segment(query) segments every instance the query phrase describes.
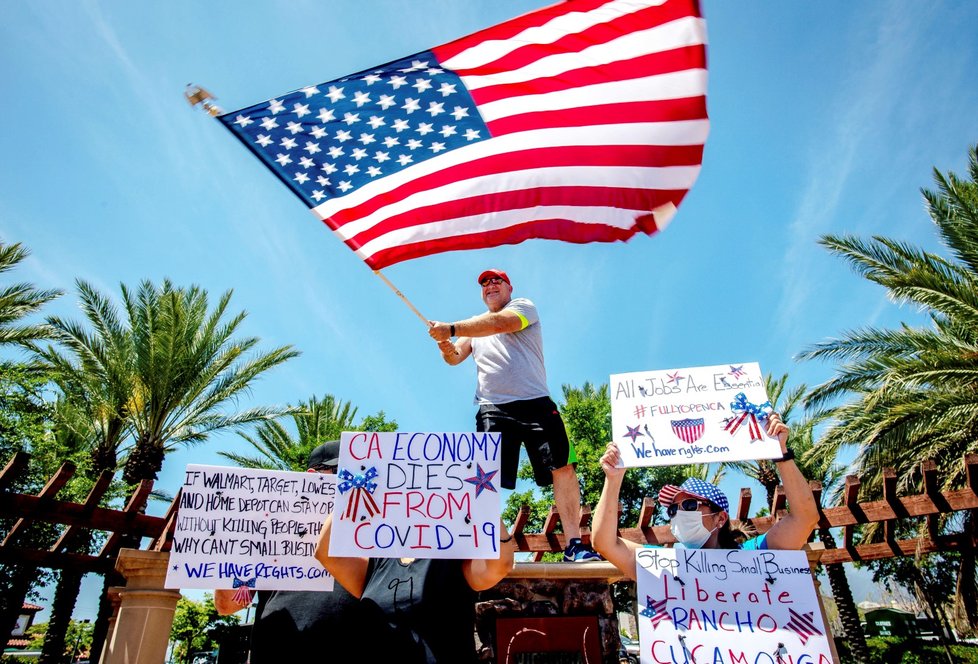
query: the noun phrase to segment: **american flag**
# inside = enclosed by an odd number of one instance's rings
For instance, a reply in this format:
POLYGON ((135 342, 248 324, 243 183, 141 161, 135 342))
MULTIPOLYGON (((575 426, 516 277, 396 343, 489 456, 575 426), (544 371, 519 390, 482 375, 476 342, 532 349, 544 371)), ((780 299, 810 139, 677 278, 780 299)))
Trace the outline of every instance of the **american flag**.
POLYGON ((696 0, 567 0, 444 45, 336 80, 314 85, 220 116, 222 122, 374 270, 408 259, 446 251, 497 246, 537 238, 576 242, 628 240, 639 231, 650 234, 666 226, 699 173, 707 133, 705 27, 696 0))
POLYGON ((639 612, 642 617, 650 618, 652 627, 656 628, 660 622, 672 620, 667 610, 667 599, 663 599, 655 601, 649 596, 647 596, 647 607, 639 612))
POLYGON ((815 635, 822 636, 823 632, 819 630, 814 621, 814 612, 810 611, 802 614, 795 611, 789 607, 790 621, 786 623, 785 628, 793 632, 800 638, 802 645, 807 644, 808 639, 815 635))
POLYGON ((685 442, 691 444, 697 441, 703 435, 705 426, 704 423, 704 418, 688 418, 681 420, 671 420, 671 427, 676 436, 685 442))

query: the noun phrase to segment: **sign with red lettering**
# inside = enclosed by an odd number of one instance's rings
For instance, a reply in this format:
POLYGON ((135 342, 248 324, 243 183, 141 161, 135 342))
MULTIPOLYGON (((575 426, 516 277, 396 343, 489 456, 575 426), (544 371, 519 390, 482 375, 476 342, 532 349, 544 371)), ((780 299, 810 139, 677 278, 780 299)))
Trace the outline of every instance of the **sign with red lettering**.
POLYGON ((641 664, 671 664, 678 662, 793 664, 832 664, 829 635, 823 620, 806 554, 799 551, 749 550, 704 550, 649 547, 636 551, 641 664))
POLYGON ((323 521, 332 512, 337 483, 334 475, 191 464, 186 468, 165 585, 169 588, 260 590, 333 590, 333 578, 313 556, 323 521))
POLYGON ((767 397, 763 376, 756 362, 617 374, 610 376, 612 415, 612 438, 618 446, 624 467, 675 465, 778 458, 782 455, 777 439, 766 436, 766 420, 772 410, 767 397))
POLYGON ((500 433, 343 432, 341 439, 337 505, 333 521, 330 554, 335 556, 488 559, 499 557, 499 523, 501 512, 499 485, 500 433))

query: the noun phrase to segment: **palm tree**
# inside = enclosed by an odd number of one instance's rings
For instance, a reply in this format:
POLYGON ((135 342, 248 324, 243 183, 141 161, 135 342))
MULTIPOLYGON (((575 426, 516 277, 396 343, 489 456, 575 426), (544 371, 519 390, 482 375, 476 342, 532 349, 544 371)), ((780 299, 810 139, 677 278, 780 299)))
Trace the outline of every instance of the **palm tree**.
MULTIPOLYGON (((177 445, 203 442, 211 432, 279 416, 289 409, 255 408, 239 412, 225 412, 265 371, 299 354, 287 345, 264 353, 252 353, 259 339, 232 337, 245 316, 243 312, 226 321, 224 317, 232 294, 227 291, 209 312, 207 293, 198 287, 178 288, 167 280, 160 286, 144 281, 135 293, 122 285, 123 314, 91 285, 80 281, 77 286, 87 325, 52 317, 48 320, 59 346, 35 349, 38 358, 50 370, 66 404, 79 418, 62 420, 61 425, 89 432, 93 455, 92 473, 116 469, 126 441, 135 440, 128 452, 123 479, 131 485, 143 479, 155 479, 167 451, 177 445)), ((107 576, 94 637, 97 649, 101 644, 110 610, 105 589, 112 583, 107 576)))
MULTIPOLYGON (((862 276, 885 287, 894 302, 911 304, 929 315, 930 327, 902 326, 896 329, 864 328, 814 346, 802 356, 839 362, 835 376, 812 392, 807 403, 820 408, 846 397, 852 400, 831 410, 834 421, 821 441, 818 455, 834 458, 842 448, 856 449, 855 466, 863 477, 862 487, 867 498, 880 497, 883 468, 894 467, 901 490, 917 490, 921 483, 920 461, 934 459, 945 490, 965 486, 964 454, 978 451, 978 155, 974 146, 969 151, 969 177, 965 180, 952 173, 933 172, 937 190, 922 192, 939 237, 950 256, 945 257, 883 236, 865 240, 850 236, 824 236, 820 242, 832 252, 845 258, 862 276)), ((978 593, 974 548, 962 550, 956 598, 956 628, 970 634, 978 623, 978 593)), ((978 537, 978 516, 973 511, 964 518, 965 533, 972 538, 978 537)))
MULTIPOLYGON (((314 396, 299 405, 291 415, 296 432, 295 436, 278 421, 264 421, 258 424, 254 434, 239 432, 240 436, 246 440, 258 454, 251 456, 225 451, 218 452, 222 456, 242 467, 282 470, 305 471, 308 457, 312 449, 324 442, 339 438, 341 432, 356 430, 355 418, 357 410, 350 402, 342 402, 327 393, 321 400, 314 396)), ((391 430, 397 429, 394 422, 391 430)))
MULTIPOLYGON (((36 396, 44 379, 31 366, 4 360, 0 362, 0 375, 3 379, 3 402, 18 402, 13 414, 5 413, 0 444, 4 456, 32 445, 34 437, 42 435, 41 412, 44 400, 36 396), (32 413, 23 411, 23 405, 32 413), (25 426, 29 419, 31 427, 25 426)), ((47 337, 50 331, 43 325, 23 323, 23 319, 38 312, 43 306, 61 294, 60 290, 42 290, 29 283, 16 283, 0 289, 0 347, 21 346, 47 337)), ((29 565, 3 564, 0 568, 0 591, 0 633, 9 633, 30 589, 38 580, 38 576, 29 565)), ((7 244, 0 241, 0 274, 14 269, 30 254, 20 243, 7 244)))
MULTIPOLYGON (((21 322, 23 318, 36 312, 44 305, 62 294, 60 290, 40 290, 28 283, 17 283, 0 290, 0 345, 23 344, 48 338, 49 332, 45 325, 25 324, 21 322)), ((29 251, 19 243, 7 244, 0 242, 0 274, 9 271, 16 267, 29 255, 29 251)))
POLYGON ((198 287, 177 288, 166 279, 159 287, 145 280, 135 293, 123 285, 122 294, 131 346, 133 388, 127 408, 127 418, 136 441, 128 454, 123 478, 130 483, 156 478, 167 451, 178 445, 201 443, 211 433, 277 417, 289 410, 275 407, 257 407, 238 412, 225 412, 264 372, 298 355, 291 345, 249 355, 260 340, 254 337, 236 339, 232 337, 246 316, 245 311, 225 320, 232 292, 228 291, 221 296, 213 310, 209 312, 207 292, 198 287))

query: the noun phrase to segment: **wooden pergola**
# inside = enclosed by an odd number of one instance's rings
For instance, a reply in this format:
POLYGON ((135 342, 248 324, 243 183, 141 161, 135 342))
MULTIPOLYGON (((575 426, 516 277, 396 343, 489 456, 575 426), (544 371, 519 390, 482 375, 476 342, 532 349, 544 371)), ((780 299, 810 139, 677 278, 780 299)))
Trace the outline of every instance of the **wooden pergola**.
MULTIPOLYGON (((897 477, 893 469, 884 469, 883 500, 858 502, 861 481, 854 474, 846 477, 840 505, 828 507, 822 507, 822 486, 818 481, 810 483, 819 507, 819 529, 843 528, 843 541, 838 549, 826 549, 819 560, 824 565, 955 550, 978 545, 963 534, 938 535, 938 522, 941 515, 978 508, 978 454, 968 454, 962 459, 966 470, 967 486, 959 490, 939 491, 937 465, 931 460, 924 461, 921 467, 924 489, 922 494, 899 496, 896 489, 897 477), (896 520, 916 517, 927 518, 927 536, 904 540, 896 540, 896 520), (874 523, 882 524, 883 542, 854 545, 854 527, 874 523)), ((538 562, 546 552, 562 552, 567 542, 562 533, 557 532, 560 523, 556 508, 552 508, 541 533, 528 533, 524 531, 530 515, 530 507, 523 505, 511 530, 522 552, 532 553, 538 562)), ((752 496, 751 488, 741 488, 736 510, 731 515, 734 526, 746 526, 760 534, 767 532, 774 523, 786 514, 786 499, 782 486, 776 489, 769 516, 749 518, 752 496)), ((637 543, 667 545, 675 542, 668 525, 651 525, 658 506, 654 499, 645 497, 636 526, 620 528, 620 536, 637 543)), ((584 505, 580 524, 586 533, 591 519, 591 509, 584 505)))
MULTIPOLYGON (((178 509, 179 492, 164 517, 152 517, 143 513, 153 482, 141 482, 120 511, 99 506, 112 480, 112 473, 103 473, 82 504, 56 498, 75 471, 73 464, 65 463, 35 496, 12 492, 10 488, 26 469, 30 456, 17 453, 0 472, 0 518, 12 523, 0 542, 0 562, 107 575, 117 570, 126 582, 109 593, 115 608, 101 662, 157 663, 164 652, 179 591, 162 589, 178 509), (32 522, 43 522, 62 527, 53 546, 25 546, 23 535, 32 522), (97 554, 70 552, 72 541, 85 531, 102 531, 109 535, 97 554), (139 543, 149 537, 148 548, 138 551, 139 543)), ((964 489, 939 491, 937 466, 931 460, 922 463, 923 494, 898 496, 894 471, 885 470, 882 500, 858 502, 860 482, 856 476, 847 477, 839 505, 822 508, 822 486, 812 482, 820 512, 819 528, 842 528, 843 536, 839 548, 821 550, 817 544, 809 554, 811 563, 834 564, 978 547, 978 543, 962 534, 939 535, 938 522, 942 515, 978 508, 978 454, 964 457, 967 481, 964 489), (896 540, 897 519, 926 518, 926 534, 911 540, 896 540), (853 535, 856 526, 876 523, 882 526, 883 542, 855 545, 853 535)), ((546 552, 561 552, 566 544, 556 509, 552 509, 540 534, 524 531, 531 511, 524 504, 511 530, 520 551, 530 553, 538 562, 546 552)), ((636 526, 620 528, 621 536, 638 543, 667 544, 674 542, 668 525, 651 525, 658 506, 652 498, 645 498, 636 526)), ((783 488, 777 488, 769 516, 750 518, 751 489, 741 489, 733 521, 764 534, 787 511, 783 488)), ((520 563, 509 577, 513 579, 549 578, 574 572, 588 566, 520 563)), ((589 537, 591 510, 584 506, 580 523, 585 537, 589 537)), ((603 563, 605 579, 619 578, 609 563, 603 563)))

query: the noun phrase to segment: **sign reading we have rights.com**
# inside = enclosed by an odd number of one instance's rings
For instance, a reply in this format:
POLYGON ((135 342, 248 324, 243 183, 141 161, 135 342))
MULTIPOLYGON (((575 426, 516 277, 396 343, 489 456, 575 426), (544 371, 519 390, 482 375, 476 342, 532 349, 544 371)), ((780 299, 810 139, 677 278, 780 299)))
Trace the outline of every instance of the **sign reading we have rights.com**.
POLYGON ((167 588, 235 589, 244 587, 261 590, 332 590, 333 579, 313 556, 323 521, 332 512, 336 491, 336 479, 334 475, 200 465, 188 465, 185 472, 166 582, 167 588))

